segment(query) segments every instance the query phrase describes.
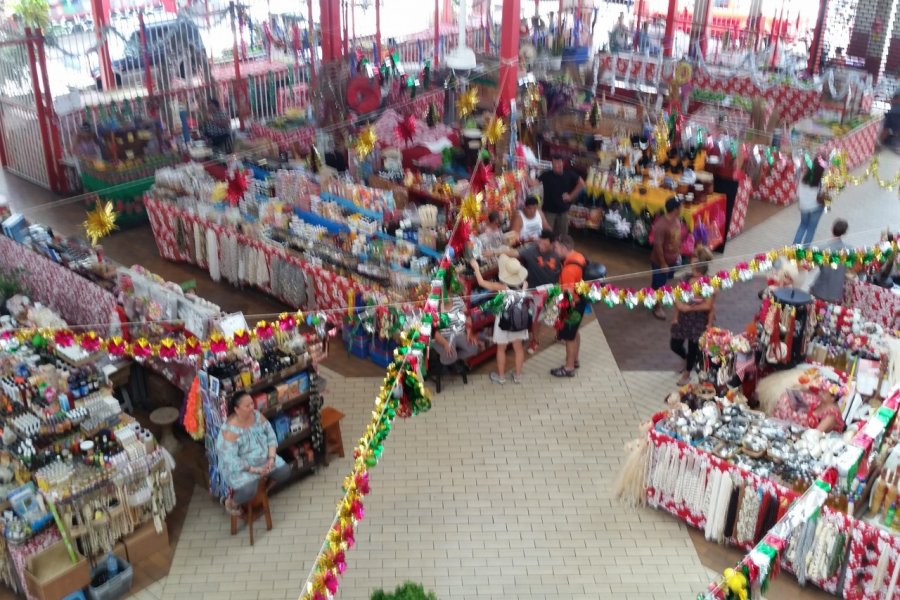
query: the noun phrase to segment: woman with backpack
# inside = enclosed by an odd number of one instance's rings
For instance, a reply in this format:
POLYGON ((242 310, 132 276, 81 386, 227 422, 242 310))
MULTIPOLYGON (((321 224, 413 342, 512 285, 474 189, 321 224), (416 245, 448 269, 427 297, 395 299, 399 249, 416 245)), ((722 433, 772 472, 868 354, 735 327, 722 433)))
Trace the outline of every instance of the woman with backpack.
POLYGON ((493 339, 497 347, 497 371, 490 374, 491 381, 501 385, 506 383, 506 350, 508 344, 512 344, 514 352, 514 371, 512 377, 514 383, 521 384, 522 368, 524 361, 524 343, 528 340, 530 327, 533 316, 533 300, 523 291, 526 287, 527 271, 517 259, 502 254, 499 259, 498 282, 485 281, 482 276, 478 262, 473 259, 471 263, 477 283, 483 289, 504 294, 504 307, 494 320, 493 339))

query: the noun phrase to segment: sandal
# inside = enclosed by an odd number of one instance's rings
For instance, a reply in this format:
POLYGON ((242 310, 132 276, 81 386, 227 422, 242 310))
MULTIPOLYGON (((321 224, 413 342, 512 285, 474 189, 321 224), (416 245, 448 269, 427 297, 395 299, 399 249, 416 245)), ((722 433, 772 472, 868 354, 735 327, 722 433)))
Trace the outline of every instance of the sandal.
POLYGON ((555 377, 575 377, 576 373, 574 369, 570 371, 564 367, 559 367, 551 370, 550 374, 555 377))

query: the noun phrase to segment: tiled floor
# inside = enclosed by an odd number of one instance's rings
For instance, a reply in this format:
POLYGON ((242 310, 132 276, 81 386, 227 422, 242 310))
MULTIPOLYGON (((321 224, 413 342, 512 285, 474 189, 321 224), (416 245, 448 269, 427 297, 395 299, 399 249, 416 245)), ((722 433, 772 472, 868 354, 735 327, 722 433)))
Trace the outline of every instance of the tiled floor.
MULTIPOLYGON (((563 348, 555 344, 526 363, 524 385, 495 386, 483 374, 471 378, 468 387, 454 380, 435 398, 432 412, 395 425, 381 463, 372 473, 372 489, 338 597, 365 600, 377 587, 391 587, 405 580, 419 581, 443 598, 651 598, 664 591, 669 598, 694 598, 722 566, 736 557, 700 540, 695 547, 686 527, 660 511, 626 509, 611 497, 610 488, 621 461, 624 444, 635 435, 639 423, 657 409, 675 381, 674 364, 662 364, 658 346, 665 347, 666 327, 660 322, 637 334, 629 320, 648 316, 601 309, 600 326, 593 321, 584 327, 582 366, 577 379, 555 381, 546 372, 561 363, 563 348), (637 338, 630 347, 619 344, 620 357, 614 355, 605 336, 637 338)), ((351 465, 349 456, 272 498, 275 530, 259 533, 252 549, 244 531, 231 538, 225 512, 199 487, 193 494, 169 575, 134 596, 142 600, 178 598, 253 600, 296 598, 333 516, 342 480, 351 465)), ((898 196, 869 183, 846 191, 820 225, 819 236, 824 239, 835 216, 847 217, 851 227, 847 240, 854 245, 873 241, 882 228, 900 223, 898 196)), ((345 377, 326 372, 329 382, 328 403, 347 414, 342 426, 347 445, 352 444, 367 419, 381 377, 345 377)), ((789 243, 797 223, 797 210, 789 207, 732 241, 720 263, 724 267, 752 254, 789 243)), ((769 588, 769 600, 820 597, 816 592, 802 591, 784 575, 769 588)), ((881 173, 894 173, 900 165, 900 158, 883 156, 881 173)), ((741 293, 755 297, 748 287, 741 293)))

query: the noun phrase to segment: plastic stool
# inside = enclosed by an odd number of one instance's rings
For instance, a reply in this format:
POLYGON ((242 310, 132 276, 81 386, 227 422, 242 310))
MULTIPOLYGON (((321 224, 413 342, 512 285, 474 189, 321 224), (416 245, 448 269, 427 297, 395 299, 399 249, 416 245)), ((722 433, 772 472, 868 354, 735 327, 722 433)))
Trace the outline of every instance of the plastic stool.
POLYGON ((68 595, 61 600, 86 600, 86 596, 85 596, 83 591, 80 590, 68 595))

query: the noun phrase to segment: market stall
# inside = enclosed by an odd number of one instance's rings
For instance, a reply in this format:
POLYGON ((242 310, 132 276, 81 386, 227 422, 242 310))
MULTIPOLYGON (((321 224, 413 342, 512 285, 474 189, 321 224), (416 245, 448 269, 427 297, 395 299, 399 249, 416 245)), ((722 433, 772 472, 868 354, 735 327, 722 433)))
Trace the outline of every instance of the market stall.
POLYGON ((1 318, 0 354, 4 449, 0 458, 0 492, 11 508, 2 516, 4 551, 1 557, 5 583, 28 599, 66 596, 89 586, 95 594, 110 589, 124 594, 131 585, 131 565, 140 562, 151 553, 168 546, 165 519, 176 503, 172 475, 174 462, 150 432, 123 412, 113 396, 103 368, 109 361, 106 354, 98 352, 88 336, 80 345, 69 344, 57 335, 21 334, 22 328, 51 328, 65 332, 66 323, 48 309, 31 305, 25 297, 17 296, 6 303, 12 315, 1 318), (40 565, 55 561, 57 571, 50 575, 40 565), (146 544, 147 535, 161 541, 146 544), (105 555, 110 557, 101 564, 96 562, 105 555), (128 561, 119 561, 113 553, 128 561))

